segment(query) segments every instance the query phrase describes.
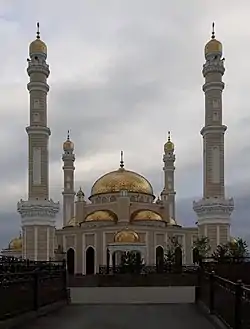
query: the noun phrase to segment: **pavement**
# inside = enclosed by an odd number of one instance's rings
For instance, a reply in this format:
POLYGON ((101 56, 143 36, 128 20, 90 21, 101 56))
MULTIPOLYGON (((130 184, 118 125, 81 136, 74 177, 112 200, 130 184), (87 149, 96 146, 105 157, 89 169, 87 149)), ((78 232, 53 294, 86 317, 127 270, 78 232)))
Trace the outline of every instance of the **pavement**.
POLYGON ((126 305, 90 305, 72 304, 46 316, 41 317, 22 327, 22 329, 109 329, 136 329, 141 328, 146 329, 150 329, 154 328, 161 329, 171 328, 176 329, 214 329, 214 326, 200 313, 195 304, 176 304, 126 305))

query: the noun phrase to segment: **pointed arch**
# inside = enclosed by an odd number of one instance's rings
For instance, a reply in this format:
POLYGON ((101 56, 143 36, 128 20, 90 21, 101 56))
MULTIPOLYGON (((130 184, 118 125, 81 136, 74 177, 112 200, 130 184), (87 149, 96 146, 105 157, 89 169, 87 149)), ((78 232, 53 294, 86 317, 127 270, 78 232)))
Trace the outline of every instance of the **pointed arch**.
POLYGON ((155 250, 156 254, 156 264, 157 272, 159 272, 163 271, 164 261, 164 250, 162 246, 160 245, 158 245, 155 250))
POLYGON ((67 270, 69 275, 74 275, 75 273, 75 250, 73 248, 69 248, 67 251, 67 270))
POLYGON ((88 246, 85 251, 85 269, 86 275, 96 274, 95 273, 95 256, 96 258, 95 252, 95 248, 91 246, 88 246))

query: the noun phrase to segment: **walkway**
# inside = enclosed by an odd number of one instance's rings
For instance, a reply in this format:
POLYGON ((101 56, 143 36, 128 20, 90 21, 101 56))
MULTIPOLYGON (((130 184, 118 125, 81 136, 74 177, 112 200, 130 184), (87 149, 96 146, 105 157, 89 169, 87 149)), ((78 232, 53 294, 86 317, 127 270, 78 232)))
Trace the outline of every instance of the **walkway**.
POLYGON ((213 325, 199 312, 194 304, 188 304, 134 305, 81 305, 73 304, 54 313, 47 316, 42 317, 23 327, 23 329, 53 329, 57 328, 62 329, 136 329, 139 327, 145 329, 150 329, 154 328, 161 329, 171 328, 178 329, 214 329, 213 325))

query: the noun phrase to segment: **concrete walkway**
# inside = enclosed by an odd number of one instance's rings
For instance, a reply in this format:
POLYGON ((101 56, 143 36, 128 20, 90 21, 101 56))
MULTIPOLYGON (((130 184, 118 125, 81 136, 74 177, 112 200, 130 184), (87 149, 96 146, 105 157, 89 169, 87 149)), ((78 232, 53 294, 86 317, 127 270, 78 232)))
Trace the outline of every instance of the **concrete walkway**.
POLYGON ((194 304, 186 304, 134 305, 79 305, 75 304, 64 308, 57 312, 40 318, 23 327, 23 329, 110 329, 139 329, 137 328, 150 329, 154 328, 161 329, 171 328, 178 329, 214 329, 213 325, 199 312, 194 304))

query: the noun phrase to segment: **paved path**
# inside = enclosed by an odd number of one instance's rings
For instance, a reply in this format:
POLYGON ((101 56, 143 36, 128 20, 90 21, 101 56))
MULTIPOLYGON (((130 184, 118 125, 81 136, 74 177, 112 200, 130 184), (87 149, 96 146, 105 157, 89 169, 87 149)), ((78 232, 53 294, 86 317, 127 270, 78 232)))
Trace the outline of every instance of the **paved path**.
POLYGON ((178 329, 214 329, 213 325, 204 317, 200 314, 195 305, 191 304, 139 305, 78 305, 74 304, 62 309, 50 315, 39 318, 30 324, 23 327, 23 329, 110 329, 139 329, 137 328, 150 329, 154 328, 161 329, 171 328, 178 329))

